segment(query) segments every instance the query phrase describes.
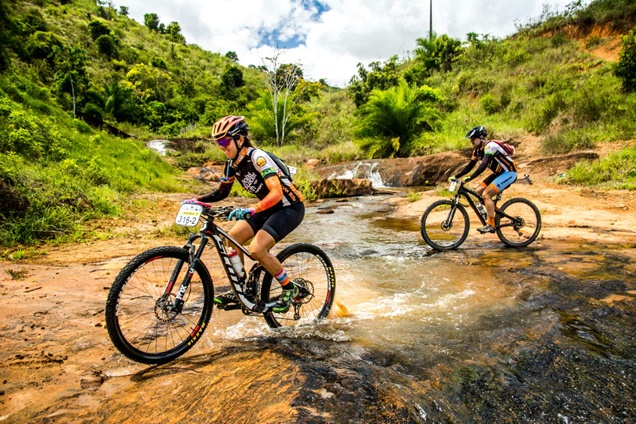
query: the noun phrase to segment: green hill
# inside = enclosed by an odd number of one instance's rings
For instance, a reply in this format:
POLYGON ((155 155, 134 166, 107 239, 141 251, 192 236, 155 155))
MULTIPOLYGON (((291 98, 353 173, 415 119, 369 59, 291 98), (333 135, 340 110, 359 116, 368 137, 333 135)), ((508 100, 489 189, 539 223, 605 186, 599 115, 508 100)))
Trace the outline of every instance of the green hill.
MULTIPOLYGON (((178 179, 182 169, 219 155, 205 140, 212 122, 226 114, 243 114, 249 117, 257 142, 272 145, 273 121, 266 68, 238 65, 234 52, 208 52, 186 41, 177 22, 161 23, 159 17, 149 12, 144 26, 127 17, 125 6, 117 10, 98 0, 5 0, 0 3, 0 204, 0 244, 10 249, 49 240, 81 239, 89 232, 86 222, 98 216, 118 214, 130 193, 146 191, 176 191, 186 189, 178 179), (145 148, 144 140, 156 137, 192 137, 194 150, 166 160, 145 148)), ((625 87, 632 71, 616 72, 621 58, 630 66, 627 50, 636 15, 636 7, 629 0, 597 0, 585 7, 574 1, 564 14, 547 14, 519 28, 516 35, 502 40, 471 33, 465 43, 444 35, 420 40, 411 57, 361 65, 347 88, 340 90, 302 79, 302 69, 294 86, 292 116, 285 145, 272 148, 296 166, 311 156, 329 162, 367 157, 410 156, 466 147, 462 136, 472 125, 485 125, 494 137, 513 140, 531 133, 542 138, 546 155, 591 148, 601 143, 633 139, 636 132, 636 95, 625 87), (612 61, 598 53, 613 50, 612 61)), ((629 148, 596 164, 579 165, 562 181, 632 189, 636 186, 635 149, 629 148)))

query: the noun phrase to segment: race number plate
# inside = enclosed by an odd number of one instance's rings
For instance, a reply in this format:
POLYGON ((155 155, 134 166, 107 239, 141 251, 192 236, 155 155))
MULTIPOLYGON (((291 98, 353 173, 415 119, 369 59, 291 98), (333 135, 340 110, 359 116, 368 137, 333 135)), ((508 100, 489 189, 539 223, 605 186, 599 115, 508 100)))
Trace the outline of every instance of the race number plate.
POLYGON ((197 225, 199 221, 203 208, 202 206, 195 204, 182 204, 174 222, 178 225, 189 227, 192 227, 197 225))
POLYGON ((450 193, 451 192, 454 192, 456 188, 457 184, 457 181, 451 181, 449 188, 450 193))

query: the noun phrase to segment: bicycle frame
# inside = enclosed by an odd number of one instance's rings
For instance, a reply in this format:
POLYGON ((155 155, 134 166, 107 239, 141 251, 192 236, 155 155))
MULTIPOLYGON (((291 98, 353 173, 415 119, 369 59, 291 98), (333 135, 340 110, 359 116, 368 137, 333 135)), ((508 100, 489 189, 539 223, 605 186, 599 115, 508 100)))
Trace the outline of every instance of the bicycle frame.
MULTIPOLYGON (((459 186, 452 200, 455 204, 459 204, 461 198, 466 199, 469 205, 482 224, 486 226, 487 222, 477 208, 477 204, 473 199, 472 195, 481 203, 483 204, 483 196, 479 194, 475 191, 465 186, 465 184, 461 181, 459 181, 459 186)), ((494 228, 499 228, 514 225, 514 217, 500 211, 497 207, 497 203, 502 197, 503 191, 496 195, 493 199, 495 206, 495 216, 504 217, 510 219, 512 222, 505 224, 496 224, 494 228)), ((494 221, 498 222, 499 220, 494 221)))
MULTIPOLYGON (((181 283, 174 302, 174 311, 180 313, 183 303, 183 299, 195 270, 197 262, 201 261, 201 257, 210 239, 214 242, 215 247, 230 283, 245 313, 254 312, 259 313, 268 312, 276 302, 264 303, 257 297, 257 293, 246 293, 245 288, 246 284, 255 272, 255 269, 262 269, 258 262, 250 272, 250 278, 238 276, 231 264, 223 238, 224 238, 238 248, 242 253, 253 261, 257 262, 250 252, 225 231, 214 223, 214 215, 203 211, 205 218, 198 234, 191 233, 183 249, 189 250, 190 262, 188 270, 181 283), (197 239, 201 239, 197 248, 194 243, 197 239)), ((168 296, 174 288, 176 278, 182 270, 183 262, 179 260, 164 291, 164 296, 168 296)), ((255 287, 246 287, 250 289, 255 287)))

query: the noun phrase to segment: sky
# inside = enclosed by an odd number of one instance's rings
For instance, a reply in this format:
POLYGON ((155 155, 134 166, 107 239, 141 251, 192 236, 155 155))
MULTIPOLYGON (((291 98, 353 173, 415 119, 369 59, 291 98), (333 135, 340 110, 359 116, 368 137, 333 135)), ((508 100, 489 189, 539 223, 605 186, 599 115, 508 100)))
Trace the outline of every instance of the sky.
POLYGON ((366 65, 374 61, 384 62, 394 55, 402 59, 410 56, 417 45, 415 40, 428 37, 430 26, 430 7, 432 2, 433 31, 438 35, 446 34, 451 37, 464 41, 470 32, 502 38, 516 33, 516 27, 538 19, 546 8, 554 12, 563 12, 571 0, 458 0, 441 2, 437 0, 155 0, 113 0, 114 6, 128 6, 129 17, 143 24, 145 13, 156 13, 163 24, 178 22, 187 43, 194 43, 206 50, 224 55, 229 51, 236 52, 241 66, 264 65, 266 59, 278 51, 279 63, 293 63, 302 67, 305 79, 312 81, 323 79, 331 86, 344 87, 357 72, 357 63, 366 65))

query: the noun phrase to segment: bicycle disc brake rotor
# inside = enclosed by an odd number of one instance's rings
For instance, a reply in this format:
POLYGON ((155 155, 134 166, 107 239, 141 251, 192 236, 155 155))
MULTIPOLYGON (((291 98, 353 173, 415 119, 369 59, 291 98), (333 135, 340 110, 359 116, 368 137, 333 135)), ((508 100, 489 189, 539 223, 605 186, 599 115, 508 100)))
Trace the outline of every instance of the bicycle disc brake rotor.
POLYGON ((518 231, 518 230, 522 228, 526 225, 525 220, 523 217, 516 217, 514 220, 513 226, 514 230, 518 231))
POLYGON ((174 299, 176 298, 175 294, 171 293, 162 295, 157 301, 155 305, 155 315, 159 321, 169 321, 175 318, 178 314, 174 307, 174 299))
POLYGON ((299 294, 293 300, 294 304, 304 304, 309 303, 313 299, 314 295, 314 288, 313 283, 305 279, 301 278, 296 278, 292 281, 299 289, 299 294))

